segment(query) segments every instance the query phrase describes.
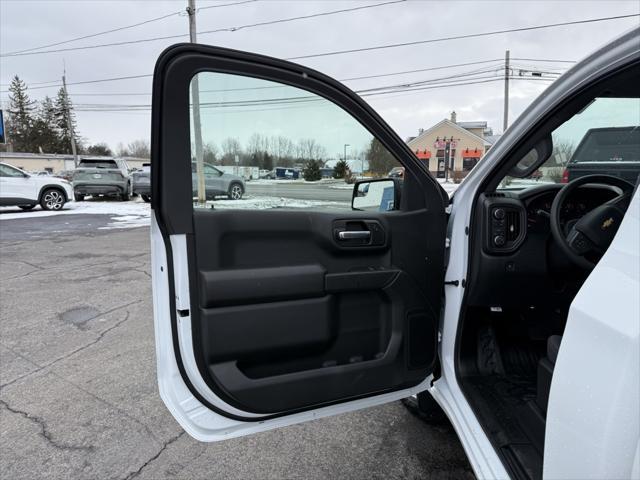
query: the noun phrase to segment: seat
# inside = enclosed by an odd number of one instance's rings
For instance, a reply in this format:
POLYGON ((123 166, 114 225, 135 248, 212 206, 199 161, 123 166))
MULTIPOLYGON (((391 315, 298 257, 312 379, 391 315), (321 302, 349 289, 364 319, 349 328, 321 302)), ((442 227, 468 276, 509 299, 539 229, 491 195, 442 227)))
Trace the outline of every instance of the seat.
POLYGON ((541 411, 546 415, 552 377, 560 346, 562 339, 562 335, 551 335, 547 341, 547 355, 541 359, 538 364, 537 379, 537 385, 536 402, 541 411))

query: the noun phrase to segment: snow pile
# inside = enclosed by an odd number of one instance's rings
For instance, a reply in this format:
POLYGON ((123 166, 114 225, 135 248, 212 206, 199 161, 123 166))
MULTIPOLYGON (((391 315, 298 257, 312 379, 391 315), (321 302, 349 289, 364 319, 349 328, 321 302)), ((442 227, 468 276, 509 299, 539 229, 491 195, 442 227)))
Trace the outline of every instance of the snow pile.
POLYGON ((211 205, 215 209, 246 209, 259 210, 281 208, 294 208, 298 209, 315 208, 350 209, 350 203, 346 202, 311 200, 295 199, 283 197, 261 196, 246 196, 240 200, 224 200, 208 201, 207 206, 211 205))

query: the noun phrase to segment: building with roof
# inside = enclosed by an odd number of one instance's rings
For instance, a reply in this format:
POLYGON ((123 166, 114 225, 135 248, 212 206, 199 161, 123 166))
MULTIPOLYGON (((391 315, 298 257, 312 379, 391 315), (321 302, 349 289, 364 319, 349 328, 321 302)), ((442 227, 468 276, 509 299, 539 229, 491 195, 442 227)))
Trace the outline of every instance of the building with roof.
POLYGON ((408 146, 415 152, 417 157, 427 163, 430 172, 438 178, 446 178, 461 179, 475 166, 501 135, 494 135, 492 129, 488 126, 486 121, 478 121, 458 122, 454 111, 449 119, 444 119, 428 129, 420 129, 418 135, 407 139, 408 146))
MULTIPOLYGON (((28 172, 36 172, 45 171, 51 174, 56 174, 64 170, 74 170, 75 164, 73 155, 67 154, 26 153, 20 152, 0 152, 0 162, 6 163, 12 165, 28 172)), ((129 169, 137 169, 142 167, 143 163, 149 163, 149 159, 130 157, 117 157, 125 160, 129 169)), ((116 157, 85 155, 79 155, 78 158, 98 158, 111 159, 116 157)))

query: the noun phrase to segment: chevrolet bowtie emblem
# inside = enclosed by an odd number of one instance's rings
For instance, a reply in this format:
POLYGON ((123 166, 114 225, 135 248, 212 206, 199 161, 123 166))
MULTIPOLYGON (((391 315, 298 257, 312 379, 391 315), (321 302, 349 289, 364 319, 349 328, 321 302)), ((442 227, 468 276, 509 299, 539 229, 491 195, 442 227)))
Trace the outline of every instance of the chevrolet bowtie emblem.
POLYGON ((608 228, 614 223, 614 219, 611 217, 610 217, 604 221, 601 226, 601 229, 604 230, 608 228))

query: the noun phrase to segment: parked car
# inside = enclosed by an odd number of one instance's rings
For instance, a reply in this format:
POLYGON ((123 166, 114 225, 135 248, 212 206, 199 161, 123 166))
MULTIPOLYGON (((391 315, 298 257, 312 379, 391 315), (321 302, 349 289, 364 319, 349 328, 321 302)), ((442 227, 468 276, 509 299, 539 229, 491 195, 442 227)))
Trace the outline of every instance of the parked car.
POLYGON ((126 161, 120 158, 100 157, 94 157, 84 156, 81 157, 77 167, 81 169, 83 168, 118 169, 122 173, 123 177, 128 178, 130 169, 126 161))
MULTIPOLYGON (((157 375, 160 395, 170 412, 189 435, 201 441, 219 441, 390 402, 416 395, 427 418, 436 411, 448 416, 478 478, 549 479, 640 479, 640 187, 605 171, 563 183, 531 180, 530 175, 555 165, 554 142, 572 142, 590 128, 639 126, 640 28, 636 28, 574 65, 520 115, 450 197, 405 143, 362 98, 341 83, 304 66, 256 54, 194 44, 180 44, 163 51, 155 67, 152 112, 153 187, 160 197, 150 217, 157 375), (373 210, 249 210, 217 211, 195 208, 189 197, 189 165, 175 160, 175 152, 191 151, 189 79, 197 74, 210 89, 239 80, 283 86, 334 104, 319 114, 312 101, 295 130, 314 133, 322 126, 322 136, 344 145, 343 133, 355 125, 382 145, 405 169, 401 200, 385 188, 360 189, 362 182, 355 185, 354 202, 366 197, 373 210), (395 211, 378 211, 386 203, 395 211)), ((278 111, 256 121, 256 110, 246 114, 247 123, 264 125, 263 135, 282 130, 289 118, 278 111)), ((234 111, 234 125, 243 124, 234 111)))
POLYGON ((43 210, 61 210, 66 202, 73 198, 73 192, 71 184, 65 180, 49 176, 32 175, 20 169, 5 163, 0 163, 0 206, 18 206, 24 210, 30 210, 39 204, 43 210))
POLYGON ((640 177, 640 127, 636 126, 597 128, 592 128, 587 131, 567 164, 563 179, 564 183, 587 175, 604 174, 617 176, 633 183, 640 177))
MULTIPOLYGON (((244 194, 245 190, 245 183, 243 178, 236 175, 225 173, 208 163, 204 163, 204 170, 206 198, 211 200, 218 196, 227 196, 228 199, 235 200, 240 200, 244 194)), ((192 192, 194 198, 198 196, 197 189, 197 167, 196 162, 192 162, 192 192)))
POLYGON ((404 178, 404 174, 405 170, 404 167, 398 166, 389 171, 388 176, 391 178, 397 178, 401 179, 404 178))
POLYGON ((269 170, 264 169, 260 169, 259 172, 259 179, 269 179, 270 177, 271 171, 269 170))
POLYGON ((73 179, 74 197, 76 201, 83 201, 87 195, 98 196, 106 196, 117 197, 123 201, 129 201, 131 193, 131 180, 126 162, 122 159, 95 157, 82 157, 73 175, 73 179))
POLYGON ((140 195, 142 199, 146 202, 150 202, 151 196, 150 171, 150 163, 144 163, 141 169, 135 171, 131 174, 132 180, 132 191, 134 195, 140 195))

